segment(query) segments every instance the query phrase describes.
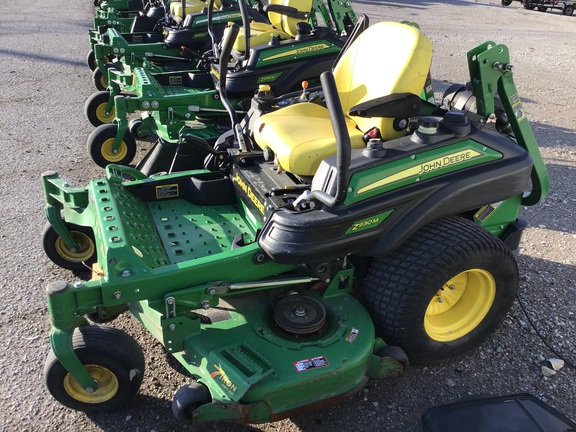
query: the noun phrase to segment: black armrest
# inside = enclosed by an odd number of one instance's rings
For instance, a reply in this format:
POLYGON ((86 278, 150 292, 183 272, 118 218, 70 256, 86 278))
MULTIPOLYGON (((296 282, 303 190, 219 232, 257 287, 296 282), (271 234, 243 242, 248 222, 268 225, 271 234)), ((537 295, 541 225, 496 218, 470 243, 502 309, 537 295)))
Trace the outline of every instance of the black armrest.
POLYGON ((411 93, 396 93, 377 98, 357 105, 351 108, 349 112, 349 116, 368 117, 399 118, 405 118, 417 115, 420 111, 422 101, 420 97, 411 93))
POLYGON ((310 13, 308 12, 302 12, 297 9, 293 7, 281 5, 273 4, 269 4, 264 7, 264 10, 266 13, 271 12, 282 14, 287 16, 291 18, 295 18, 304 20, 308 20, 310 13))

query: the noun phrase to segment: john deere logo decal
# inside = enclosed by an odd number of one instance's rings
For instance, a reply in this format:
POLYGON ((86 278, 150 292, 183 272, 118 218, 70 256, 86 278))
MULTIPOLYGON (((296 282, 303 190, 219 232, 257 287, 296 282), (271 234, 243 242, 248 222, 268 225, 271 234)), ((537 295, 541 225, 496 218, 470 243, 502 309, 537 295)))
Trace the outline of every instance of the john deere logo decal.
POLYGON ((265 207, 264 205, 246 182, 242 179, 238 173, 235 174, 234 180, 240 188, 252 202, 261 213, 264 214, 265 207))
POLYGON ((221 385, 232 395, 237 392, 238 388, 229 378, 226 373, 220 365, 214 364, 215 371, 210 374, 212 379, 220 381, 221 385))
POLYGON ((482 154, 474 150, 469 149, 439 158, 433 160, 419 165, 420 171, 416 174, 420 174, 432 171, 452 165, 469 160, 482 155, 482 154))
POLYGON ((421 163, 375 182, 367 185, 359 189, 357 193, 362 194, 383 186, 412 177, 435 171, 444 168, 471 160, 478 157, 483 156, 483 153, 470 148, 421 163))
POLYGON ((262 60, 263 62, 273 60, 284 57, 289 57, 312 53, 318 51, 329 49, 331 46, 325 43, 304 47, 294 49, 290 51, 284 52, 279 54, 273 55, 262 60))

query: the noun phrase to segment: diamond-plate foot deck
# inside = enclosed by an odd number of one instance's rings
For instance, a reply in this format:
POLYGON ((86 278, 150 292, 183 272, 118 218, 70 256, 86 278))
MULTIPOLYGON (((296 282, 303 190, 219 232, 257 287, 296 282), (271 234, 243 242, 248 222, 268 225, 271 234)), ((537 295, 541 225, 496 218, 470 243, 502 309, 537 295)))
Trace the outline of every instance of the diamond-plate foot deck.
POLYGON ((183 200, 169 200, 171 201, 150 203, 149 208, 155 223, 159 235, 171 263, 177 263, 223 252, 231 249, 234 238, 239 234, 244 234, 244 242, 252 242, 255 238, 255 234, 247 222, 243 220, 233 205, 217 206, 197 206, 183 200))

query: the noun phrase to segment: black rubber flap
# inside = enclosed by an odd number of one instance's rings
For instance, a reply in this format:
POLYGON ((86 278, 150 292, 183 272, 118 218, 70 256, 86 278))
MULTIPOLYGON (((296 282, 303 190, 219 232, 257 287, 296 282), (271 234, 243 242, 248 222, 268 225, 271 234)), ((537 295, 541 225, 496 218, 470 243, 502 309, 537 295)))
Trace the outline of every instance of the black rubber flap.
POLYGON ((530 394, 519 394, 510 396, 492 397, 484 397, 430 408, 421 417, 423 432, 527 432, 576 432, 576 424, 546 404, 530 394))

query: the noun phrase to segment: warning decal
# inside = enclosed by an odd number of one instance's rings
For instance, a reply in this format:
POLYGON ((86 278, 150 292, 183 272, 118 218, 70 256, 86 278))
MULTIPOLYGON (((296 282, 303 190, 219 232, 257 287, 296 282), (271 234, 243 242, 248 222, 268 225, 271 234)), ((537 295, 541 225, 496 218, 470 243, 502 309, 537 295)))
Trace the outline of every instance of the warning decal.
POLYGON ((302 372, 318 368, 329 366, 329 362, 327 360, 325 356, 320 356, 313 358, 294 362, 294 365, 297 371, 298 372, 302 372))

